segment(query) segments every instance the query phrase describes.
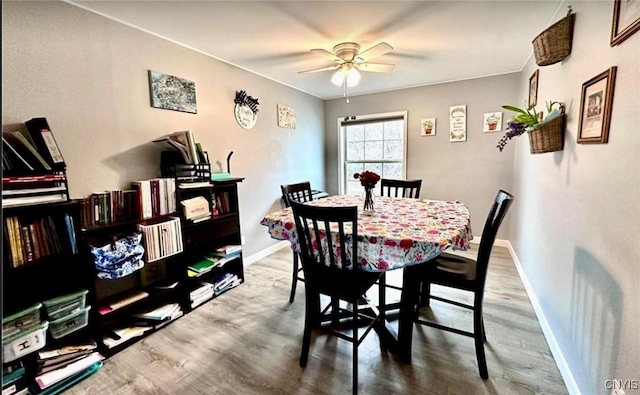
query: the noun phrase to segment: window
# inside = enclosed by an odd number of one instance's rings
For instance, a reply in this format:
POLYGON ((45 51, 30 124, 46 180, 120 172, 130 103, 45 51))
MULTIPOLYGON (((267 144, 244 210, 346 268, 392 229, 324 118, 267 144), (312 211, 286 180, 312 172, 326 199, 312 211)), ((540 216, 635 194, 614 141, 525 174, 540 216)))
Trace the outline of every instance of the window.
MULTIPOLYGON (((367 170, 376 172, 383 178, 405 179, 406 171, 405 167, 406 161, 406 125, 407 111, 390 113, 358 116, 354 119, 338 119, 339 138, 340 186, 339 191, 343 194, 363 194, 363 189, 359 181, 353 178, 353 174, 367 170)), ((379 188, 375 189, 374 193, 379 194, 379 188)))

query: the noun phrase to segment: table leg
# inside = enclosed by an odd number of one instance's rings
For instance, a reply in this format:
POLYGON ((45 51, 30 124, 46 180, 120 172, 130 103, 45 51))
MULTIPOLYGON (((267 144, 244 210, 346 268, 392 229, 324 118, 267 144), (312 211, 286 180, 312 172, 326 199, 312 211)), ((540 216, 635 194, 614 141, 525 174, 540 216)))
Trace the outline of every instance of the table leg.
POLYGON ((411 363, 412 339, 416 307, 418 302, 420 291, 420 285, 419 276, 416 276, 417 266, 409 266, 404 268, 403 277, 403 289, 401 297, 399 318, 398 331, 398 356, 406 363, 411 363))

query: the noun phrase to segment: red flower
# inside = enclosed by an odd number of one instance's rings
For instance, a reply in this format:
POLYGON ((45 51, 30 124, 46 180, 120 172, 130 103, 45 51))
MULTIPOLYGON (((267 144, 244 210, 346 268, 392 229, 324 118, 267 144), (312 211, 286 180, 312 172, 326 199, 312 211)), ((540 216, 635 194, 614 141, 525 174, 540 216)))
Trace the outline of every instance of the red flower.
POLYGON ((360 179, 361 185, 367 188, 373 188, 380 179, 380 176, 376 173, 371 171, 365 170, 364 172, 360 173, 356 173, 352 176, 356 179, 360 179))
POLYGON ((285 224, 285 229, 290 230, 293 228, 293 224, 288 222, 286 223, 285 224))
POLYGON ((370 237, 369 240, 370 243, 375 244, 377 243, 377 238, 375 237, 370 237))
POLYGON ((404 239, 400 241, 399 246, 404 249, 409 249, 412 247, 413 243, 413 241, 409 239, 404 239))
POLYGON ((377 265, 378 269, 385 270, 387 270, 389 267, 388 263, 386 261, 380 260, 377 265))
POLYGON ((385 240, 384 244, 388 246, 394 247, 395 245, 396 247, 396 242, 392 240, 385 240))

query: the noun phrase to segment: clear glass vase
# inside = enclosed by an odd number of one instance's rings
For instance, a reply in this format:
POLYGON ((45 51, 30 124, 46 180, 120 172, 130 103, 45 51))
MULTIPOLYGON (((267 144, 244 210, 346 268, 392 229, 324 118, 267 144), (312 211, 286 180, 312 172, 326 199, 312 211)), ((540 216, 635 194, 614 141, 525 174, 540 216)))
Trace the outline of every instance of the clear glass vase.
POLYGON ((372 213, 376 210, 374 210, 373 188, 374 187, 365 187, 364 204, 363 209, 365 212, 372 213))

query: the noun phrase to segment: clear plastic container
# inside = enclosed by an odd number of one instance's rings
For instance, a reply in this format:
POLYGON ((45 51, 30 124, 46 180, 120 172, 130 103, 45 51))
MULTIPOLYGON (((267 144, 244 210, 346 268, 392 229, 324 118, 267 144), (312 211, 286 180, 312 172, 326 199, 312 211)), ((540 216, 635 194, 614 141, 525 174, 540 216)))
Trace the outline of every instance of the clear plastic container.
POLYGON ((56 320, 50 322, 49 330, 53 338, 58 339, 87 326, 88 322, 89 312, 91 306, 87 306, 81 309, 56 320))
POLYGON ((45 308, 45 310, 50 321, 55 321, 67 316, 73 312, 75 312, 84 308, 86 304, 86 296, 88 292, 87 290, 82 290, 75 293, 65 295, 42 302, 45 308))
POLYGON ((49 326, 49 321, 44 321, 36 325, 29 327, 3 339, 3 362, 5 363, 10 362, 30 353, 38 350, 44 347, 46 343, 46 332, 49 326))
POLYGON ((38 303, 31 307, 7 317, 4 317, 2 321, 3 325, 2 336, 5 337, 10 336, 20 331, 36 325, 41 322, 40 315, 40 308, 42 307, 42 303, 38 303))

